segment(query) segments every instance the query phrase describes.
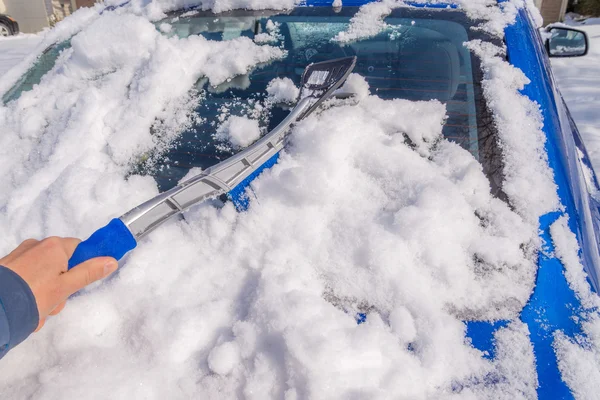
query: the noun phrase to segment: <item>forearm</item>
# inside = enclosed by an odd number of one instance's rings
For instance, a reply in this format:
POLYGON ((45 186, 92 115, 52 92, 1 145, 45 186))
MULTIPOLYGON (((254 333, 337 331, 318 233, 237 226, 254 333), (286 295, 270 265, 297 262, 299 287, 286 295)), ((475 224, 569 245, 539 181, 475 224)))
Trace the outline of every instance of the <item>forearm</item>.
POLYGON ((39 318, 37 306, 35 298, 28 284, 17 274, 4 266, 0 266, 0 359, 10 350, 27 338, 36 328, 39 322, 39 318))

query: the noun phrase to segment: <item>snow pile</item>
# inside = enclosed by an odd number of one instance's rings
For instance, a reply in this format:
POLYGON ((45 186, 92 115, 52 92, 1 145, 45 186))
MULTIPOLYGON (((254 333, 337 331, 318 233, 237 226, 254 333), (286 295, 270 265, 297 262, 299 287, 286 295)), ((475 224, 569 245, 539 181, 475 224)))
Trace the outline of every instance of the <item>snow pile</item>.
POLYGON ((268 95, 267 100, 272 103, 294 103, 298 99, 299 93, 299 88, 296 87, 293 82, 290 78, 285 77, 283 78, 276 78, 269 82, 266 90, 268 95))
MULTIPOLYGON (((480 398, 489 392, 515 395, 517 388, 532 386, 531 355, 522 326, 512 329, 521 356, 530 361, 519 366, 490 363, 464 341, 464 318, 514 318, 530 293, 535 267, 531 254, 523 250, 537 231, 501 201, 492 197, 479 163, 466 150, 440 137, 446 108, 438 102, 385 101, 369 95, 356 106, 333 107, 300 123, 293 132, 291 145, 278 164, 252 184, 258 198, 247 213, 237 214, 230 203, 220 209, 205 205, 188 212, 185 221, 174 221, 151 234, 127 260, 127 267, 106 284, 72 300, 61 316, 50 320, 44 330, 10 354, 0 367, 7 396, 43 391, 45 398, 72 397, 84 391, 88 398, 102 397, 110 387, 111 397, 230 398, 241 394, 250 398, 277 398, 284 395, 323 398, 341 397, 359 391, 367 397, 418 397, 442 395, 457 385, 480 398), (491 387, 482 383, 486 375, 503 376, 502 383, 491 387), (357 326, 354 315, 358 312, 368 312, 367 322, 357 326), (34 352, 45 355, 37 364, 27 362, 34 352)), ((93 193, 83 193, 79 200, 106 213, 107 205, 95 202, 93 193)), ((104 183, 119 187, 131 183, 104 175, 104 183)), ((70 180, 51 183, 54 190, 63 189, 70 180)), ((515 353, 515 345, 507 343, 506 355, 515 353)), ((79 170, 79 182, 91 172, 79 170)))
POLYGON ((208 357, 208 365, 211 371, 219 375, 226 375, 232 372, 236 365, 238 365, 240 361, 240 352, 238 344, 235 342, 225 342, 213 348, 208 357))
POLYGON ((352 95, 356 97, 356 99, 361 100, 369 95, 369 86, 366 80, 360 75, 355 73, 351 73, 346 80, 342 86, 334 93, 337 95, 352 95))
POLYGON ((570 286, 583 306, 587 311, 582 314, 585 319, 582 324, 583 331, 586 337, 576 337, 572 339, 562 332, 556 333, 554 344, 562 377, 578 399, 591 399, 596 398, 598 394, 597 385, 600 380, 600 312, 600 299, 597 294, 592 292, 585 272, 578 256, 579 248, 575 234, 569 229, 567 216, 563 216, 553 223, 550 230, 557 254, 565 268, 565 275, 570 286))
POLYGON ((238 116, 230 116, 224 123, 219 126, 215 136, 217 140, 227 141, 235 148, 243 148, 248 146, 260 137, 260 130, 258 121, 244 117, 238 116))
POLYGON ((484 76, 482 86, 495 120, 503 150, 503 154, 505 163, 503 189, 518 212, 533 222, 542 215, 561 207, 557 194, 552 172, 548 166, 547 155, 544 148, 545 136, 542 130, 543 120, 538 104, 517 92, 530 82, 523 72, 509 64, 500 57, 504 50, 494 45, 475 40, 465 44, 481 59, 484 76))

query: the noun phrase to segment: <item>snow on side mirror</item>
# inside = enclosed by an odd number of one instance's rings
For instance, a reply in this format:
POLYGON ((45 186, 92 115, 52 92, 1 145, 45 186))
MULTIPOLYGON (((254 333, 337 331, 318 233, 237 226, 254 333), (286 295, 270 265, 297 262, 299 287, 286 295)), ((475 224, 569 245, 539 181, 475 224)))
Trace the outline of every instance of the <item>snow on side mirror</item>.
POLYGON ((563 27, 547 27, 548 37, 546 41, 546 47, 550 57, 577 57, 586 55, 589 48, 589 41, 586 33, 583 31, 575 29, 563 27))

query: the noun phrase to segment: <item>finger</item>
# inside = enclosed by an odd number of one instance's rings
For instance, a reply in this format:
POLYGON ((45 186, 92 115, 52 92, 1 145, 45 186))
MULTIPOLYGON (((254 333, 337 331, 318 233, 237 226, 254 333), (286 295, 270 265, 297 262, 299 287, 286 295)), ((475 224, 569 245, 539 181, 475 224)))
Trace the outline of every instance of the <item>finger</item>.
POLYGON ((40 320, 38 326, 35 330, 34 332, 37 332, 44 326, 45 322, 45 318, 40 320))
POLYGON ((66 301, 63 301, 63 302, 56 306, 49 314, 50 315, 56 315, 61 312, 64 308, 66 304, 66 301))
POLYGON ((115 271, 118 267, 117 261, 111 257, 98 257, 86 261, 76 266, 67 272, 61 275, 61 284, 67 293, 70 295, 80 290, 86 286, 96 281, 106 277, 115 271))
POLYGON ((9 263, 20 256, 25 252, 35 246, 39 241, 35 239, 28 239, 23 241, 19 246, 6 256, 0 259, 0 265, 5 263, 9 263))

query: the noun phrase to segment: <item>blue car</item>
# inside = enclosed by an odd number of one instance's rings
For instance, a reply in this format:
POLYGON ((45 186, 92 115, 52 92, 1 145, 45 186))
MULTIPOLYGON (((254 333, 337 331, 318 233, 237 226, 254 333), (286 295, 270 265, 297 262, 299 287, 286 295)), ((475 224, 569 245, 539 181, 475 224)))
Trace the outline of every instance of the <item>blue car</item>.
MULTIPOLYGON (((490 96, 493 65, 474 54, 486 47, 471 48, 478 43, 489 43, 506 50, 495 55, 523 72, 530 82, 520 90, 521 94, 538 105, 543 119, 544 153, 541 158, 550 167, 562 208, 538 216, 540 246, 535 255, 538 267, 533 292, 517 318, 526 324, 535 359, 538 386, 534 389, 540 399, 570 399, 577 395, 561 374, 555 341, 558 334, 578 343, 587 342, 582 324, 598 311, 581 298, 565 272, 564 259, 551 230, 561 220, 575 236, 579 249, 578 255, 594 297, 600 287, 600 187, 581 137, 553 78, 549 58, 586 56, 589 45, 586 33, 569 28, 553 25, 542 38, 534 19, 526 8, 517 9, 514 22, 504 28, 504 37, 489 29, 474 29, 484 23, 453 4, 413 4, 392 9, 385 17, 385 30, 347 41, 331 40, 341 34, 359 11, 363 1, 349 1, 338 7, 316 1, 304 5, 285 12, 237 10, 216 14, 198 9, 173 11, 155 25, 166 36, 185 38, 196 34, 217 42, 239 36, 254 39, 259 36, 279 43, 286 56, 207 90, 196 110, 202 117, 179 133, 177 140, 163 152, 143 154, 131 169, 131 174, 152 175, 163 195, 150 205, 164 204, 168 213, 143 228, 137 226, 139 215, 127 214, 121 219, 136 239, 197 201, 179 204, 170 193, 180 193, 183 187, 178 183, 195 167, 210 172, 231 158, 252 166, 253 170, 230 186, 211 183, 223 200, 233 200, 240 210, 248 206, 246 187, 261 171, 277 162, 277 154, 253 163, 248 162, 243 150, 223 145, 212 136, 224 104, 233 105, 228 111, 232 114, 241 113, 243 105, 256 100, 274 78, 286 77, 299 85, 308 66, 329 60, 354 59, 353 72, 363 77, 369 85, 370 92, 383 99, 402 99, 412 101, 437 101, 445 106, 447 115, 442 130, 443 136, 469 152, 480 163, 493 195, 518 212, 528 206, 513 200, 514 189, 505 187, 505 181, 512 172, 505 170, 507 144, 500 134, 503 128, 496 114, 498 106, 490 96)), ((29 70, 1 97, 5 104, 18 100, 23 93, 34 88, 53 67, 60 54, 71 46, 69 38, 48 47, 29 70)), ((495 333, 512 322, 504 319, 488 320, 464 315, 466 340, 486 358, 493 361, 497 357, 495 333)), ((273 132, 288 116, 290 107, 274 107, 268 117, 260 120, 262 132, 273 132)), ((451 391, 458 394, 482 382, 455 382, 451 391)), ((368 321, 371 307, 354 312, 358 325, 368 321)), ((502 382, 502 376, 487 376, 485 384, 494 385, 502 382)), ((339 99, 346 99, 353 94, 337 93, 339 99)), ((120 10, 112 6, 105 14, 120 10)), ((202 193, 193 199, 211 197, 202 193)), ((207 83, 203 81, 196 86, 201 89, 207 83)))

